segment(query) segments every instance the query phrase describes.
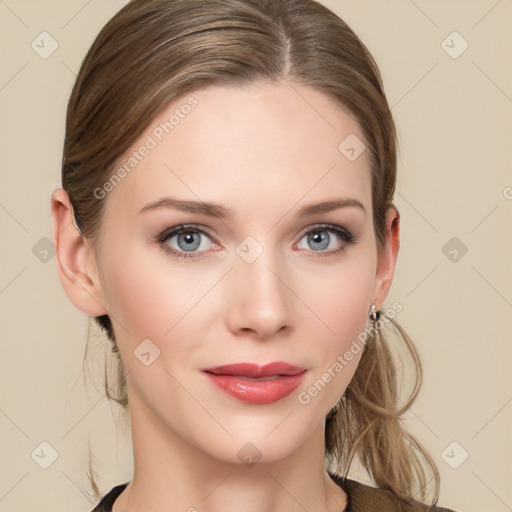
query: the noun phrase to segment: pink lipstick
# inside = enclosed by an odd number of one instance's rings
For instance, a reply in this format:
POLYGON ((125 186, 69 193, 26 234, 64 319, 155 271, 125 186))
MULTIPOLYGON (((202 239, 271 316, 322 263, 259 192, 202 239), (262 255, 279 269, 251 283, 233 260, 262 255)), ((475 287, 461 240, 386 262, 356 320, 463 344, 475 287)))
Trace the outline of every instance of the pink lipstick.
POLYGON ((265 404, 275 402, 289 395, 299 386, 307 370, 301 367, 282 362, 275 362, 262 366, 251 363, 240 363, 207 368, 202 370, 218 388, 242 402, 254 404, 265 404))

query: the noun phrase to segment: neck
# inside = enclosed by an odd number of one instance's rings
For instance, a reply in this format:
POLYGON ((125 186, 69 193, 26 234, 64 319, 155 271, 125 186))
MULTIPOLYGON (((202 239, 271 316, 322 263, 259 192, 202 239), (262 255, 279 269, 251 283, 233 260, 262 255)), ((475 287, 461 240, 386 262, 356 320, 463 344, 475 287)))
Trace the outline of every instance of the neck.
MULTIPOLYGON (((303 512, 342 512, 346 504, 346 494, 330 477, 325 469, 324 459, 325 453, 324 426, 323 421, 304 443, 284 458, 251 464, 221 460, 189 442, 183 435, 171 430, 149 414, 141 400, 130 400, 130 410, 134 456, 134 478, 114 503, 113 512, 157 512, 170 511, 203 512, 303 512)), ((233 441, 233 447, 238 451, 245 444, 233 441)))

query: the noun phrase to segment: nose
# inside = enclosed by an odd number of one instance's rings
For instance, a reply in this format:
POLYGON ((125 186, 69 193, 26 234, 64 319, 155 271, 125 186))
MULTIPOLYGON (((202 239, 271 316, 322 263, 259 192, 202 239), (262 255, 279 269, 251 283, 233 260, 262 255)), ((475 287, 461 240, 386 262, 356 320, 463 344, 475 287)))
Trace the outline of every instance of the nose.
POLYGON ((292 291, 293 287, 290 282, 289 273, 284 271, 284 266, 279 264, 269 251, 264 250, 262 254, 250 264, 242 258, 235 258, 234 269, 230 272, 226 290, 227 298, 226 322, 230 331, 239 336, 251 336, 258 339, 267 339, 279 333, 283 333, 292 329, 295 296, 292 291))

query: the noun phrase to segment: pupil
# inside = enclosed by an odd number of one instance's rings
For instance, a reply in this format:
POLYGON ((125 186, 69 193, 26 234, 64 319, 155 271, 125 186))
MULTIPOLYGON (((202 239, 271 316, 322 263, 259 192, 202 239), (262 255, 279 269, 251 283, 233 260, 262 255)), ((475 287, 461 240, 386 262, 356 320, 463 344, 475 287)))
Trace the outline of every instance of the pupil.
POLYGON ((194 240, 194 236, 197 234, 193 232, 185 232, 181 234, 180 233, 179 238, 180 242, 185 242, 185 245, 187 245, 191 248, 196 243, 194 240))
MULTIPOLYGON (((326 231, 318 231, 310 235, 313 244, 317 244, 327 240, 328 236, 325 232, 326 231)), ((318 245, 317 248, 318 250, 318 245)))

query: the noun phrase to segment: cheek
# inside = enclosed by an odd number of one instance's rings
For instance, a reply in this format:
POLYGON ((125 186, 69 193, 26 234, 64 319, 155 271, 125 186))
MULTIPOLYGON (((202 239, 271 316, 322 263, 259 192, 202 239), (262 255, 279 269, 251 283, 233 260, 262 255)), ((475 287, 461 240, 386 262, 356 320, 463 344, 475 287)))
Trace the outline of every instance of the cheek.
POLYGON ((331 339, 331 344, 335 346, 346 343, 352 336, 356 336, 366 327, 369 313, 369 304, 371 305, 374 284, 375 270, 373 263, 369 257, 351 255, 350 259, 336 267, 331 267, 328 272, 317 278, 309 278, 307 287, 303 292, 311 309, 315 311, 326 327, 325 331, 328 335, 323 339, 331 339))
POLYGON ((314 357, 316 362, 313 373, 303 389, 304 393, 298 397, 301 404, 306 404, 318 395, 314 402, 319 405, 327 403, 331 408, 345 390, 356 370, 362 353, 364 333, 369 321, 369 308, 372 298, 375 270, 371 256, 371 249, 357 258, 353 256, 335 270, 331 267, 328 280, 325 275, 323 280, 309 278, 308 289, 304 292, 308 299, 307 304, 317 315, 321 322, 312 318, 308 323, 311 327, 316 324, 316 348, 314 357))
POLYGON ((181 310, 180 301, 182 282, 169 273, 169 268, 165 269, 158 260, 148 258, 148 252, 137 246, 117 245, 113 242, 109 247, 103 260, 103 271, 106 281, 106 294, 109 313, 114 324, 118 324, 118 331, 124 337, 129 334, 135 343, 140 338, 146 338, 159 337, 173 325, 176 314, 181 310), (118 258, 119 253, 124 256, 118 258))
MULTIPOLYGON (((102 258, 102 272, 106 281, 105 291, 109 312, 117 332, 123 338, 130 336, 133 345, 147 338, 155 340, 159 345, 175 336, 193 322, 195 326, 201 325, 200 314, 207 318, 212 309, 222 314, 225 310, 220 303, 211 303, 213 297, 217 297, 223 287, 217 283, 224 273, 217 267, 213 269, 198 263, 193 273, 191 268, 195 263, 170 261, 159 247, 148 248, 147 242, 128 244, 119 236, 109 238, 109 245, 102 258), (219 286, 212 294, 212 288, 219 286)), ((335 265, 314 264, 303 260, 296 269, 301 275, 300 282, 291 283, 301 300, 297 301, 296 320, 297 328, 316 331, 316 338, 325 342, 324 353, 331 357, 335 351, 339 352, 366 327, 375 271, 371 247, 362 244, 353 248, 335 265)), ((223 290, 229 296, 230 290, 223 290)))
POLYGON ((194 321, 196 323, 204 305, 202 299, 215 284, 219 278, 213 272, 205 273, 187 271, 186 263, 180 264, 169 262, 165 254, 159 254, 159 248, 149 248, 142 244, 125 245, 122 250, 111 246, 104 261, 103 272, 106 277, 106 293, 109 313, 115 326, 119 342, 130 339, 130 345, 136 345, 146 338, 153 340, 161 349, 176 336, 182 336, 194 321), (122 258, 108 257, 116 254, 123 254, 122 258))

